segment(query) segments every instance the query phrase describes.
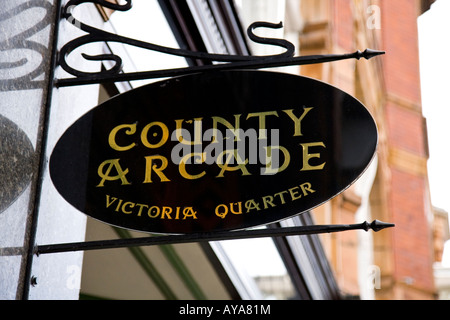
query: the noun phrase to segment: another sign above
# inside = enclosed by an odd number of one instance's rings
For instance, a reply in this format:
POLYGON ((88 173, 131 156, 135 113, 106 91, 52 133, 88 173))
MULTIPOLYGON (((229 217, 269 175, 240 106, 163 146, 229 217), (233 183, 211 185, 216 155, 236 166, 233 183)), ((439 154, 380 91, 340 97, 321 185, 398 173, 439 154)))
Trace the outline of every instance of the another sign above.
POLYGON ((90 111, 68 128, 55 147, 50 160, 50 174, 56 189, 72 205, 89 216, 110 224, 130 229, 155 233, 197 233, 241 229, 275 222, 307 211, 329 200, 350 186, 365 170, 374 156, 377 144, 377 130, 373 118, 360 102, 339 89, 312 79, 280 73, 253 71, 221 71, 180 77, 148 85, 117 96, 90 111))

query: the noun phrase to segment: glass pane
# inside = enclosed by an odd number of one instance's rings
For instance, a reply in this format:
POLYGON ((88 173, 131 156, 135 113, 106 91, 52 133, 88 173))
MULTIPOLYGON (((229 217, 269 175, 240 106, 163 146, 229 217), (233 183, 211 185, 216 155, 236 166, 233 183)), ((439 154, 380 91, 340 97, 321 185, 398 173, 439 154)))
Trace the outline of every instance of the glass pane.
POLYGON ((271 238, 265 238, 263 239, 254 239, 242 240, 222 241, 220 244, 237 270, 241 277, 248 277, 248 279, 241 279, 243 283, 254 282, 261 294, 263 299, 278 299, 282 300, 291 299, 295 296, 295 292, 292 282, 283 262, 271 238))
MULTIPOLYGON (((157 1, 139 0, 133 0, 133 6, 129 11, 123 12, 115 12, 110 19, 111 26, 118 35, 162 46, 173 48, 180 48, 165 17, 157 1)), ((185 58, 161 53, 144 49, 138 47, 113 43, 108 43, 114 52, 121 52, 125 50, 128 57, 122 56, 125 71, 130 72, 177 68, 187 66, 185 58)), ((144 80, 142 81, 134 81, 132 84, 134 88, 155 81, 156 80, 144 80)))

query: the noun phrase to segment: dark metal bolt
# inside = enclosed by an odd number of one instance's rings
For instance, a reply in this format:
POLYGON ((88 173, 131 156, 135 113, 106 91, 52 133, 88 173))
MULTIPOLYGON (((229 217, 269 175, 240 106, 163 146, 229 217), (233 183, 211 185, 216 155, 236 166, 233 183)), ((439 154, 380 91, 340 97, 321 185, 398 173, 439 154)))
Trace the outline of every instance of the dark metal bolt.
POLYGON ((33 288, 34 287, 37 285, 37 277, 33 276, 32 275, 30 282, 33 288))

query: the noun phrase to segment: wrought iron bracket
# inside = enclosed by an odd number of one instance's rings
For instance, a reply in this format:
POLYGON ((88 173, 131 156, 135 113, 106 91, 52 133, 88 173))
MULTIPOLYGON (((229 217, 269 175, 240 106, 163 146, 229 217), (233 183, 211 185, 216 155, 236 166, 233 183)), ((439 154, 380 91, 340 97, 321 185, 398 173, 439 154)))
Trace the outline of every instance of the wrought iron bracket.
MULTIPOLYGON (((294 57, 295 48, 293 44, 283 39, 262 38, 252 32, 257 28, 282 28, 282 23, 255 22, 249 26, 247 33, 251 41, 261 44, 282 47, 285 51, 281 54, 265 56, 248 56, 215 54, 171 48, 141 41, 111 33, 86 24, 74 17, 73 12, 77 6, 87 3, 96 4, 117 11, 127 11, 131 8, 132 0, 125 0, 125 4, 114 4, 105 0, 69 0, 64 6, 61 0, 57 0, 56 22, 54 28, 54 40, 51 58, 51 70, 47 100, 46 123, 48 120, 52 96, 52 87, 65 87, 110 82, 115 82, 172 77, 202 72, 237 69, 260 69, 276 67, 325 63, 348 59, 368 59, 386 53, 382 51, 368 49, 346 54, 317 55, 294 57), (112 52, 95 55, 81 54, 83 58, 89 61, 111 61, 113 66, 109 69, 96 72, 85 72, 70 64, 67 59, 75 50, 91 43, 107 43, 110 42, 120 43, 166 54, 219 63, 207 65, 173 69, 141 71, 129 73, 123 72, 121 57, 112 52), (60 23, 68 23, 84 32, 85 34, 66 43, 57 51, 57 43, 60 23), (58 66, 74 77, 57 79, 52 76, 58 66)), ((376 232, 395 225, 377 221, 352 225, 314 225, 284 228, 230 231, 226 232, 179 235, 153 236, 152 237, 59 244, 35 245, 35 240, 37 229, 38 211, 33 213, 30 237, 30 245, 27 251, 27 259, 23 292, 24 299, 28 298, 31 283, 33 282, 32 269, 34 255, 65 252, 127 247, 239 239, 293 236, 337 232, 352 230, 372 230, 376 232)), ((41 84, 34 79, 41 70, 40 66, 38 71, 34 71, 22 79, 16 79, 16 81, 28 81, 26 88, 33 88, 41 84)), ((33 48, 37 47, 31 40, 24 43, 9 40, 8 49, 11 44, 33 48)), ((6 68, 12 68, 25 62, 21 60, 16 63, 2 65, 6 68)), ((8 83, 0 80, 0 90, 9 89, 8 83)), ((7 253, 15 254, 17 248, 5 248, 7 253)), ((41 163, 41 172, 45 169, 44 154, 41 163)), ((13 10, 22 10, 26 7, 20 6, 13 10)), ((41 23, 33 29, 40 31, 41 23)), ((38 6, 43 6, 36 2, 38 6)), ((1 19, 5 19, 5 15, 1 19)))
POLYGON ((171 77, 215 70, 246 69, 257 69, 288 66, 324 63, 348 59, 368 59, 385 53, 382 51, 367 49, 363 52, 358 51, 346 54, 317 55, 294 57, 295 46, 287 40, 260 37, 254 34, 254 29, 261 28, 279 29, 283 26, 281 22, 277 24, 266 22, 254 22, 247 28, 247 34, 251 41, 259 44, 277 46, 286 50, 281 54, 262 56, 251 56, 220 54, 207 53, 167 47, 130 38, 104 31, 84 23, 73 16, 74 9, 79 5, 85 3, 94 3, 113 10, 122 11, 128 11, 132 6, 132 0, 126 0, 125 4, 120 5, 111 3, 104 0, 69 0, 66 5, 62 7, 61 17, 87 34, 70 41, 61 48, 58 57, 58 64, 67 72, 75 77, 55 80, 55 86, 60 87, 110 82, 115 82, 139 80, 171 77), (96 72, 88 72, 80 70, 68 63, 67 58, 74 50, 95 42, 114 42, 137 47, 166 54, 188 58, 199 59, 206 61, 220 63, 206 65, 171 69, 143 71, 124 73, 122 67, 122 58, 114 53, 106 53, 95 55, 81 54, 84 59, 91 61, 110 61, 114 65, 109 69, 96 72))
POLYGON ((146 246, 176 244, 198 242, 219 241, 256 238, 295 236, 338 232, 354 230, 363 230, 367 231, 372 230, 376 232, 380 231, 384 229, 393 227, 396 225, 375 220, 371 223, 365 222, 359 224, 341 225, 313 225, 294 227, 288 227, 268 229, 258 229, 248 230, 228 231, 212 233, 200 233, 176 235, 155 236, 147 237, 124 239, 94 241, 60 244, 40 245, 35 247, 35 255, 54 253, 106 249, 121 248, 137 246, 146 246))
MULTIPOLYGON (((368 49, 345 54, 314 55, 294 57, 295 46, 287 40, 281 39, 263 38, 254 34, 254 28, 269 28, 273 29, 282 28, 282 23, 275 24, 267 22, 255 22, 248 27, 247 34, 251 41, 261 44, 282 47, 285 51, 281 54, 262 56, 251 56, 215 54, 167 47, 130 38, 108 32, 86 24, 74 17, 73 12, 77 6, 86 3, 93 3, 117 11, 128 11, 132 5, 132 0, 125 0, 125 4, 115 4, 102 0, 69 0, 59 12, 56 30, 62 19, 82 30, 85 34, 66 43, 55 56, 57 65, 74 77, 68 78, 54 79, 54 86, 59 87, 64 87, 109 82, 117 82, 171 77, 203 72, 224 70, 257 69, 298 65, 318 64, 348 59, 370 59, 386 52, 368 49), (120 43, 166 54, 220 63, 200 66, 160 70, 155 70, 124 73, 122 67, 122 58, 114 53, 104 53, 96 55, 81 54, 84 59, 91 61, 111 61, 114 65, 109 69, 96 72, 85 72, 69 64, 68 56, 76 50, 88 44, 99 42, 104 43, 113 42, 120 43)), ((33 253, 37 255, 42 254, 102 249, 198 242, 254 238, 307 235, 325 233, 331 233, 352 230, 372 230, 376 232, 386 228, 394 227, 394 224, 377 221, 371 223, 365 222, 360 224, 346 225, 314 225, 268 229, 229 231, 210 233, 156 236, 128 239, 94 241, 86 242, 43 245, 35 246, 33 253)))

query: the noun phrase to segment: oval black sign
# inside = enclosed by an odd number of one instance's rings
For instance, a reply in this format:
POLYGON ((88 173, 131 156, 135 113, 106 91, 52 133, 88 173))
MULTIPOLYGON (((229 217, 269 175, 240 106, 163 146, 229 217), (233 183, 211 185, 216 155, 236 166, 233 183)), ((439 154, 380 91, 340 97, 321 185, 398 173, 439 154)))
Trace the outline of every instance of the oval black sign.
POLYGON ((117 96, 90 111, 73 124, 58 141, 50 160, 50 174, 56 188, 67 201, 87 215, 110 224, 136 230, 159 233, 183 233, 206 232, 240 229, 270 223, 299 214, 320 205, 343 191, 362 174, 373 158, 377 144, 377 130, 373 118, 361 103, 341 90, 313 79, 279 73, 254 71, 228 71, 185 76, 148 85, 117 96))

